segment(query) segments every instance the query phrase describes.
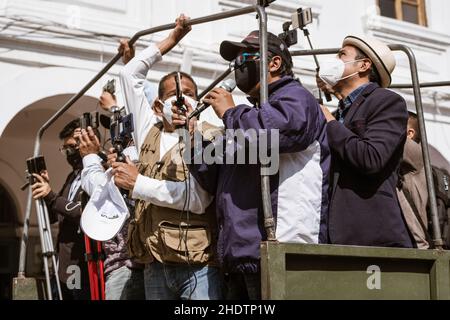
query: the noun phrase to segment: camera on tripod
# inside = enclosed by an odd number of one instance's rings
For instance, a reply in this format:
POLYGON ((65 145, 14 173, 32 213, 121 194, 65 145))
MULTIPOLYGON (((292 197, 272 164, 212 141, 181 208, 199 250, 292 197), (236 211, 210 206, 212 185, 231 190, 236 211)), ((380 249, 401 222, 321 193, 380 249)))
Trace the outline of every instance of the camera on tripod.
POLYGON ((298 8, 291 16, 291 21, 285 22, 283 25, 283 33, 279 34, 279 38, 285 42, 288 47, 290 47, 298 43, 298 39, 297 30, 298 29, 304 30, 305 27, 313 22, 313 17, 311 8, 302 9, 304 8, 298 8), (292 25, 292 30, 289 29, 292 25))

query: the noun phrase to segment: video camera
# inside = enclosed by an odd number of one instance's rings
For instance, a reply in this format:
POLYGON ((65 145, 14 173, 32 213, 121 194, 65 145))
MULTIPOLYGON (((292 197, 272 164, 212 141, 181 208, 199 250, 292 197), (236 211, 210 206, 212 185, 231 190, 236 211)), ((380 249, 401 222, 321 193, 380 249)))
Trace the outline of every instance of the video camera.
POLYGON ((80 125, 81 129, 87 130, 88 127, 91 127, 93 129, 97 129, 99 126, 99 113, 97 112, 93 113, 84 113, 80 118, 80 125))
POLYGON ((32 185, 36 182, 36 178, 32 174, 36 174, 40 175, 42 171, 43 171, 47 170, 45 160, 43 156, 37 156, 39 157, 31 158, 27 159, 27 166, 28 182, 21 187, 21 190, 24 191, 28 186, 32 185))
POLYGON ((133 118, 133 114, 125 115, 125 111, 124 108, 115 108, 112 110, 113 114, 110 120, 110 129, 111 141, 114 148, 117 153, 117 162, 125 162, 125 158, 123 154, 123 151, 132 139, 132 134, 134 131, 133 118))
POLYGON ((291 21, 285 22, 283 25, 283 33, 279 34, 279 38, 285 42, 288 47, 290 47, 298 43, 298 39, 297 30, 298 29, 304 30, 306 26, 313 22, 313 17, 311 8, 304 9, 300 8, 291 15, 291 21), (292 26, 292 30, 289 30, 291 26, 292 26))

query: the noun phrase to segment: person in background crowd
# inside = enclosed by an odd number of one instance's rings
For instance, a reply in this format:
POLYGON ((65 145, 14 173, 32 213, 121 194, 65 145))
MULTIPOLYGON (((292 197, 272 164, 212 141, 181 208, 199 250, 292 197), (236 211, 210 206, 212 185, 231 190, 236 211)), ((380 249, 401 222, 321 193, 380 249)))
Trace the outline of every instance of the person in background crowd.
POLYGON ((402 161, 400 167, 400 178, 398 190, 399 201, 408 226, 416 242, 419 249, 429 249, 431 244, 428 234, 428 221, 427 212, 428 194, 423 157, 421 145, 421 140, 417 114, 409 112, 409 117, 407 129, 407 138, 402 161))

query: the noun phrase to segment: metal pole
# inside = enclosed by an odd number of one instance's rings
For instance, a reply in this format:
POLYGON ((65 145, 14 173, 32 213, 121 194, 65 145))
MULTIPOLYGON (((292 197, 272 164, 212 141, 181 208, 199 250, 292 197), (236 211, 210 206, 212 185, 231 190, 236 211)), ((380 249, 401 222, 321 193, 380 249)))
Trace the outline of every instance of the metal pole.
MULTIPOLYGON (((260 53, 261 57, 260 62, 260 105, 264 104, 268 102, 268 81, 267 77, 268 73, 268 50, 267 27, 267 15, 264 6, 257 6, 257 10, 259 19, 260 39, 260 53)), ((268 164, 266 165, 261 165, 261 181, 262 201, 264 217, 264 224, 267 236, 267 241, 276 241, 275 224, 272 209, 270 186, 270 178, 268 164)))
POLYGON ((18 278, 25 278, 26 260, 27 247, 29 230, 29 223, 31 211, 32 201, 32 193, 31 186, 29 186, 28 191, 27 197, 27 201, 26 214, 24 218, 24 223, 22 236, 21 241, 20 254, 19 261, 18 278))
POLYGON ((403 51, 408 57, 410 65, 415 101, 419 123, 422 145, 422 151, 424 160, 425 172, 428 190, 432 224, 432 230, 434 245, 437 249, 443 249, 443 242, 440 228, 435 189, 434 187, 432 169, 431 160, 429 152, 428 140, 426 130, 426 126, 422 102, 416 59, 414 53, 409 47, 402 45, 395 44, 389 46, 392 50, 403 51))
POLYGON ((298 50, 290 51, 292 57, 293 56, 309 56, 314 55, 312 56, 319 55, 328 55, 337 54, 341 48, 332 48, 328 49, 324 49, 306 50, 298 50))
MULTIPOLYGON (((450 86, 450 81, 442 81, 440 82, 420 83, 420 87, 423 88, 439 87, 450 86)), ((412 84, 393 84, 395 85, 391 85, 390 88, 395 89, 411 89, 415 86, 412 84)))

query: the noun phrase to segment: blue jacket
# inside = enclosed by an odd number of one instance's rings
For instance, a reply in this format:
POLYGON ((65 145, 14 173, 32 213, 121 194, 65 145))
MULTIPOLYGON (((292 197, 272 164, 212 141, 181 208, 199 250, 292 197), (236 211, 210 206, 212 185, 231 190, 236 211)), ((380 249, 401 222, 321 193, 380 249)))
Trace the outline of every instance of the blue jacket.
POLYGON ((385 247, 413 247, 413 243, 405 222, 399 203, 396 190, 398 179, 398 171, 406 139, 406 131, 408 118, 407 107, 403 98, 394 92, 382 88, 373 83, 366 87, 350 108, 343 124, 336 121, 330 122, 327 129, 330 146, 332 153, 333 172, 332 195, 330 203, 329 230, 330 242, 334 244, 385 247))
MULTIPOLYGON (((328 187, 328 178, 330 162, 330 153, 326 136, 326 121, 315 98, 296 80, 287 76, 269 85, 269 102, 260 106, 259 108, 241 105, 227 111, 222 118, 226 129, 279 129, 279 171, 270 177, 272 207, 276 223, 276 237, 281 242, 304 243, 327 243, 328 187)), ((219 231, 218 240, 218 257, 226 272, 255 273, 259 271, 260 243, 266 239, 266 233, 264 229, 260 177, 260 164, 249 164, 247 157, 247 164, 218 164, 208 165, 204 164, 191 165, 191 172, 204 189, 216 196, 216 208, 219 231)), ((246 144, 255 140, 250 135, 246 135, 246 144)), ((229 144, 227 137, 223 137, 222 143, 229 144)), ((238 144, 233 152, 243 146, 238 144)), ((269 140, 275 137, 269 134, 269 140)))

